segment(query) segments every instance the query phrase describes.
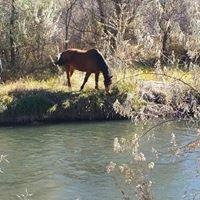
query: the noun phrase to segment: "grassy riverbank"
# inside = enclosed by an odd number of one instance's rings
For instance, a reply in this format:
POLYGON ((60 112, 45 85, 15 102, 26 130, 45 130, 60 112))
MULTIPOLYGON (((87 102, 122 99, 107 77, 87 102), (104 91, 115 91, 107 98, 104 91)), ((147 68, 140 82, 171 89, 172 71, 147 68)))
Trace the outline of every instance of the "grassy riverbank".
MULTIPOLYGON (((35 122, 50 122, 88 120, 102 120, 127 118, 162 117, 188 117, 199 118, 200 108, 200 81, 198 75, 200 70, 198 68, 186 72, 175 69, 165 71, 164 75, 160 72, 140 70, 114 70, 113 87, 109 95, 105 95, 104 90, 94 91, 94 77, 90 78, 83 93, 78 91, 84 77, 82 73, 75 72, 72 78, 72 91, 69 91, 68 87, 63 84, 63 80, 57 77, 44 81, 39 81, 29 78, 15 82, 6 83, 0 86, 0 124, 21 124, 35 122)), ((101 76, 100 83, 100 88, 103 88, 101 76)))

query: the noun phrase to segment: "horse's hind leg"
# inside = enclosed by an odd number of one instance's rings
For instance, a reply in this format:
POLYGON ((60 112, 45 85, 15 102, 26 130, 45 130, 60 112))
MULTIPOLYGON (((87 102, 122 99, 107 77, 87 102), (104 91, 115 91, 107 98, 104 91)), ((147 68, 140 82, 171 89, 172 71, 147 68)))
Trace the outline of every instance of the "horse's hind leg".
POLYGON ((88 80, 88 79, 91 74, 91 73, 86 72, 86 73, 83 84, 82 85, 80 89, 80 90, 84 90, 83 89, 85 85, 88 80))
POLYGON ((99 89, 98 85, 99 77, 99 72, 98 72, 96 73, 95 74, 95 89, 99 90, 97 89, 99 89))

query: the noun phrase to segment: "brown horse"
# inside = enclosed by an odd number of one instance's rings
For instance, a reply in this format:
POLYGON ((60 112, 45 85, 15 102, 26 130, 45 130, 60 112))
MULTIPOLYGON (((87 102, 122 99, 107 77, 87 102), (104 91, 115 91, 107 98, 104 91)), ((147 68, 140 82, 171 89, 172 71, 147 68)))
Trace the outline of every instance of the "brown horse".
POLYGON ((112 76, 108 66, 104 58, 101 53, 97 50, 95 49, 91 49, 87 51, 83 50, 75 49, 68 49, 60 54, 58 61, 54 63, 59 66, 64 66, 67 73, 68 86, 71 87, 70 77, 71 77, 75 69, 76 70, 86 72, 85 78, 83 83, 80 89, 81 90, 83 89, 89 77, 92 73, 95 73, 95 89, 98 89, 98 85, 99 75, 101 71, 104 77, 104 82, 106 93, 108 93, 110 88, 110 86, 112 83, 112 76))

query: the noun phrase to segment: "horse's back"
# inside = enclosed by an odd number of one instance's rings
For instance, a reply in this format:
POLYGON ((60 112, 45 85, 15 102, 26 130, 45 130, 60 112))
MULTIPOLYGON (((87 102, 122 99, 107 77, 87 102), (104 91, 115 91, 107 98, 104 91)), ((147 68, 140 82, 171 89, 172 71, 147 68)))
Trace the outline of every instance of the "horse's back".
POLYGON ((97 73, 101 71, 102 72, 108 73, 108 66, 103 56, 97 49, 94 48, 87 50, 71 49, 70 49, 67 51, 72 53, 71 60, 71 66, 74 70, 75 69, 82 71, 86 71, 90 73, 97 73))
POLYGON ((71 58, 71 68, 76 69, 80 71, 85 71, 91 73, 98 73, 96 72, 100 71, 98 65, 96 57, 97 51, 98 50, 92 49, 88 50, 70 49, 68 51, 72 52, 73 56, 71 58))
POLYGON ((94 57, 98 55, 100 53, 97 49, 93 48, 88 50, 84 50, 72 48, 71 48, 66 51, 71 52, 74 54, 74 55, 78 57, 79 56, 87 57, 91 57, 94 56, 94 57))

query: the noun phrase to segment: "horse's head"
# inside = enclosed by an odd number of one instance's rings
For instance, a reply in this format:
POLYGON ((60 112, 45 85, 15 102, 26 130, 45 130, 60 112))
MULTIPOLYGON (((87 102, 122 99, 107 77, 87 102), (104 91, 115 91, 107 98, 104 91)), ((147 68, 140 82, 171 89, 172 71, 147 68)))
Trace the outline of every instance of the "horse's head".
POLYGON ((109 94, 110 89, 112 82, 112 80, 113 76, 111 71, 106 64, 105 67, 103 71, 102 70, 104 77, 104 83, 106 94, 109 94))
POLYGON ((111 83, 112 85, 112 74, 111 76, 107 76, 105 80, 104 81, 105 88, 106 94, 109 94, 111 83))

